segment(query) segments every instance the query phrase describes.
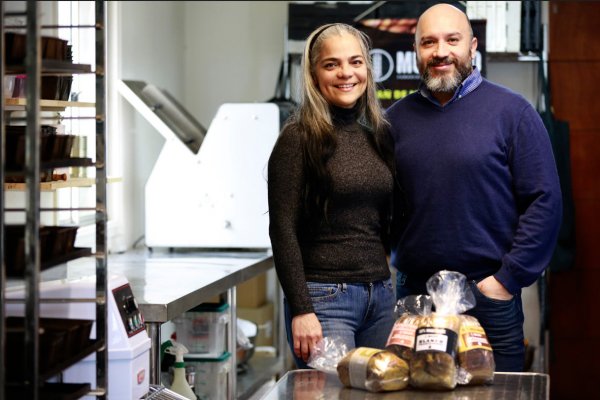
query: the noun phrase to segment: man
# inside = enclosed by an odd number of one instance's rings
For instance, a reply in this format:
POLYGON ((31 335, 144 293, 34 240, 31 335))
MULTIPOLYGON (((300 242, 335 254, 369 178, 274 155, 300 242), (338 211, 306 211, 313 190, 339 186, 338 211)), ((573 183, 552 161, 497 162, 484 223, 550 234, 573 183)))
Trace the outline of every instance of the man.
POLYGON ((466 275, 477 301, 476 307, 468 312, 480 321, 494 350, 497 371, 522 371, 524 363, 524 343, 521 289, 535 282, 549 263, 556 242, 562 211, 559 182, 548 135, 537 112, 522 96, 484 79, 472 64, 477 46, 468 18, 462 11, 448 4, 437 4, 424 12, 418 20, 414 45, 422 82, 419 90, 391 106, 388 112, 395 144, 397 175, 404 192, 405 217, 401 222, 397 242, 393 245, 392 263, 398 270, 398 295, 426 292, 425 283, 431 275, 442 269, 458 271, 466 275))

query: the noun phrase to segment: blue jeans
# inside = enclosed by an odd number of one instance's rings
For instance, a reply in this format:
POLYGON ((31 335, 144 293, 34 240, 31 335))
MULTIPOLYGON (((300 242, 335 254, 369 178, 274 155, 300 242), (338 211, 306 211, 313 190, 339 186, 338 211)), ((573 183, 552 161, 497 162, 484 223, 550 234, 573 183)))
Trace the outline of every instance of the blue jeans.
POLYGON ((465 313, 476 317, 484 329, 493 349, 496 371, 503 372, 523 372, 525 357, 524 335, 523 326, 524 318, 521 295, 517 294, 510 300, 500 300, 492 299, 482 294, 477 287, 477 281, 470 281, 469 285, 477 302, 475 307, 465 313))
MULTIPOLYGON (((524 367, 525 353, 523 325, 524 318, 521 295, 517 294, 509 301, 492 299, 482 294, 478 288, 476 281, 469 281, 469 285, 476 299, 476 306, 464 313, 476 317, 484 329, 493 350, 497 372, 522 372, 524 367)), ((396 294, 398 299, 413 294, 426 294, 424 293, 416 293, 406 285, 406 275, 397 270, 397 277, 396 294)))
MULTIPOLYGON (((393 312, 395 303, 395 296, 390 278, 386 280, 369 283, 329 283, 307 282, 315 313, 321 324, 323 337, 336 335, 341 337, 349 349, 360 347, 384 348, 395 320, 393 312)), ((293 356, 298 368, 308 368, 305 362, 293 353, 293 339, 291 329, 291 322, 292 318, 288 302, 284 298, 284 308, 287 338, 293 356)))

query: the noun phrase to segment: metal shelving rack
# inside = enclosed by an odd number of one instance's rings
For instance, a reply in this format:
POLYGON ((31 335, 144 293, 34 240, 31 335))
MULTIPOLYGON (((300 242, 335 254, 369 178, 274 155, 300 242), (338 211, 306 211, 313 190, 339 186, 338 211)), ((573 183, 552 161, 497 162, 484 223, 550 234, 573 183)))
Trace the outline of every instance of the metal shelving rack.
MULTIPOLYGON (((40 290, 39 292, 41 254, 39 233, 40 221, 40 209, 40 123, 41 105, 40 92, 42 68, 40 45, 41 41, 38 2, 29 0, 24 13, 5 14, 4 1, 0 6, 0 48, 5 49, 4 37, 5 31, 4 20, 5 16, 24 16, 26 21, 26 71, 27 79, 26 100, 25 185, 25 269, 24 282, 25 290, 25 345, 24 361, 26 374, 24 391, 20 397, 35 400, 42 398, 39 368, 40 361, 39 322, 40 290)), ((106 32, 105 1, 95 1, 95 50, 96 62, 95 75, 96 97, 96 159, 95 163, 96 209, 95 214, 96 240, 96 294, 95 299, 86 299, 96 303, 96 339, 98 343, 96 354, 96 388, 87 394, 105 400, 108 383, 107 315, 106 302, 107 288, 106 181, 106 154, 105 137, 106 109, 105 52, 106 32)), ((6 267, 4 262, 5 220, 6 205, 4 189, 0 198, 0 261, 2 265, 0 275, 0 400, 8 399, 5 371, 8 364, 6 357, 6 315, 5 311, 6 267)), ((4 80, 6 68, 3 49, 0 65, 0 89, 0 183, 5 181, 5 158, 6 154, 4 80)), ((66 302, 82 299, 60 299, 66 302)))

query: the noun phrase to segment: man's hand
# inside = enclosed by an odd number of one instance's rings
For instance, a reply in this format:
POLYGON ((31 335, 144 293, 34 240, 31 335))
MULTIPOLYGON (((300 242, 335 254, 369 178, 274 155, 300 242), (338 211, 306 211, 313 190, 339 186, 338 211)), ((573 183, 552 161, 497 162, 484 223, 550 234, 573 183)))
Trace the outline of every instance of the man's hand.
POLYGON ((302 359, 306 362, 307 361, 312 350, 317 342, 322 339, 322 330, 321 325, 315 313, 307 313, 292 318, 292 331, 294 352, 296 356, 302 359))
POLYGON ((498 300, 512 300, 513 295, 508 292, 505 287, 492 276, 488 276, 488 277, 479 282, 477 286, 481 292, 481 293, 490 298, 498 300))

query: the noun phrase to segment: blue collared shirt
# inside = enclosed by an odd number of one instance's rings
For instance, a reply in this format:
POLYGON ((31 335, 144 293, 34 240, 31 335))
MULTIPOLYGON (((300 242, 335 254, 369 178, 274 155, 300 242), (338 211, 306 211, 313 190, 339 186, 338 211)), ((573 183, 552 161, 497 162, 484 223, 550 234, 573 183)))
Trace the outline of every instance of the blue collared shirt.
MULTIPOLYGON (((466 78, 455 92, 452 98, 445 105, 450 104, 455 101, 462 98, 477 88, 481 83, 483 79, 479 71, 476 67, 473 67, 472 73, 466 78)), ((419 89, 420 94, 427 99, 437 105, 441 107, 441 103, 436 99, 428 88, 421 82, 419 89)))

